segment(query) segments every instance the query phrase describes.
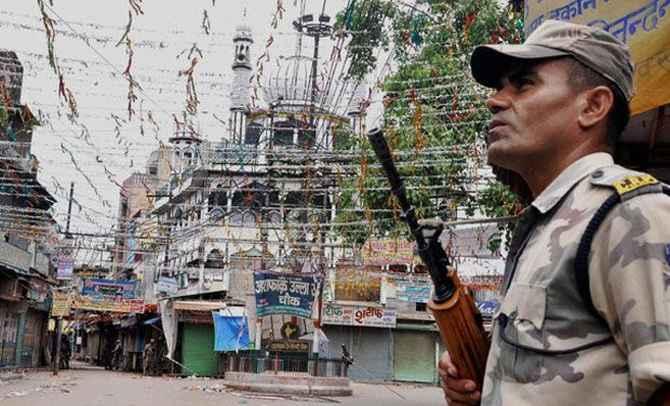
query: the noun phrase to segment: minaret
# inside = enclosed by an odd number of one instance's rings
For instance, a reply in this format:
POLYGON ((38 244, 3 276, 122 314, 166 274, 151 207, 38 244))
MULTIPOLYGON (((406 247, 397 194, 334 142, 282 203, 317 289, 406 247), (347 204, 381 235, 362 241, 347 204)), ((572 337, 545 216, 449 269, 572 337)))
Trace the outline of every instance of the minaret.
POLYGON ((350 122, 353 133, 359 136, 364 136, 366 132, 365 124, 366 118, 366 86, 362 82, 357 84, 352 96, 351 102, 348 108, 347 114, 350 118, 350 122))
POLYGON ((251 28, 244 24, 237 27, 233 42, 235 46, 235 50, 234 61, 232 65, 233 74, 234 76, 231 97, 230 120, 230 133, 232 137, 232 141, 236 143, 243 143, 246 124, 246 118, 249 110, 248 105, 250 101, 250 80, 252 73, 250 47, 253 43, 251 28))
POLYGON ((187 169, 198 166, 201 162, 201 151, 200 147, 202 140, 190 121, 184 112, 183 123, 175 119, 175 123, 176 129, 174 135, 168 140, 172 147, 172 153, 171 166, 174 173, 180 174, 187 169))

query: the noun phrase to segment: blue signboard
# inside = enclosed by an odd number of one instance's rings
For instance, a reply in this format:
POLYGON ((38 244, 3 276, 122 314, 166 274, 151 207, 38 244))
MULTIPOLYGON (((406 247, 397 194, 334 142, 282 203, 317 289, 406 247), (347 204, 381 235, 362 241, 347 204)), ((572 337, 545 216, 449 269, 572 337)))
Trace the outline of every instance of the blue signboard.
POLYGON ((293 315, 306 318, 310 318, 312 314, 312 306, 320 281, 319 276, 307 276, 295 274, 290 274, 266 272, 254 272, 254 284, 256 304, 256 314, 260 317, 275 314, 293 315))
POLYGON ((485 301, 477 301, 477 303, 476 304, 481 314, 487 316, 491 316, 497 311, 499 304, 500 303, 496 300, 489 300, 485 301))
POLYGON ((431 297, 432 287, 432 283, 425 281, 408 281, 398 280, 396 283, 396 298, 399 300, 412 303, 427 303, 431 297))
POLYGON ((83 279, 82 295, 97 298, 108 297, 112 297, 128 299, 135 299, 136 281, 97 279, 83 279))

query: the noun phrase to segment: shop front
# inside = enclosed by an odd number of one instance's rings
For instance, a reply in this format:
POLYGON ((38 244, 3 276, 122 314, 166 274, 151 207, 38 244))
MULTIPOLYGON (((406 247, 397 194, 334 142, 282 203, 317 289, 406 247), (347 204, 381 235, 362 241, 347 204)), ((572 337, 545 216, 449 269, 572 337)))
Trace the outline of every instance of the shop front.
POLYGON ((322 320, 324 327, 324 332, 328 338, 331 357, 341 356, 342 345, 346 347, 355 360, 349 368, 349 375, 353 380, 372 381, 383 381, 393 379, 393 330, 396 326, 396 314, 395 310, 379 307, 331 303, 323 305, 322 320))

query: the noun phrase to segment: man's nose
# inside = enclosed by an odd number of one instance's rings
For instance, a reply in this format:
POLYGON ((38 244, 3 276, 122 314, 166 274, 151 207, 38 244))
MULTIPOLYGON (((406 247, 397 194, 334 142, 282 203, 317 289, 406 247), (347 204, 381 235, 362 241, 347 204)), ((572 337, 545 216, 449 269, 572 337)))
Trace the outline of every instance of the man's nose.
POLYGON ((505 97, 504 91, 504 87, 503 89, 499 89, 491 93, 487 99, 486 104, 490 112, 494 114, 507 108, 510 101, 505 97))

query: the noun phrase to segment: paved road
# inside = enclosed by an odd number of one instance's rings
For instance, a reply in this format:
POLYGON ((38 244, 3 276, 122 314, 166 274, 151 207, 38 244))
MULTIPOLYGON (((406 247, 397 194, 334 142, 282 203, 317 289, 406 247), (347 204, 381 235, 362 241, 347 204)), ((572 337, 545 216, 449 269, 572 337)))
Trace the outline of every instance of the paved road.
POLYGON ((423 406, 444 405, 440 389, 432 386, 360 384, 356 383, 352 385, 354 393, 353 397, 325 398, 292 398, 244 393, 227 390, 218 380, 198 378, 194 379, 186 378, 144 377, 134 374, 111 372, 96 368, 86 368, 62 371, 55 377, 48 372, 35 372, 26 374, 24 379, 0 382, 0 405, 5 406, 169 406, 185 405, 210 406, 233 405, 258 406, 271 405, 339 405, 343 406, 358 405, 389 406, 412 405, 423 406))

